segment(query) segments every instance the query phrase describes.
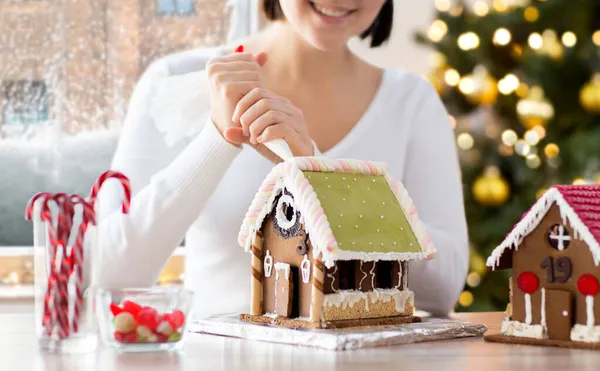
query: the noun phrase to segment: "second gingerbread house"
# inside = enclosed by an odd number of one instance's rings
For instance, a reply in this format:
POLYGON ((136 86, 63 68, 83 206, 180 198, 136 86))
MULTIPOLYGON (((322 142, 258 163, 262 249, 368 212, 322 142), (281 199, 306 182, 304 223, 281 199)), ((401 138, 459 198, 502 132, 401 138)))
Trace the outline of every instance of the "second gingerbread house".
POLYGON ((494 270, 512 268, 512 277, 510 283, 510 303, 501 330, 500 337, 491 337, 492 340, 550 345, 596 347, 600 344, 600 306, 596 302, 599 292, 600 270, 600 185, 572 185, 568 186, 555 186, 549 189, 522 218, 487 260, 488 267, 494 270))

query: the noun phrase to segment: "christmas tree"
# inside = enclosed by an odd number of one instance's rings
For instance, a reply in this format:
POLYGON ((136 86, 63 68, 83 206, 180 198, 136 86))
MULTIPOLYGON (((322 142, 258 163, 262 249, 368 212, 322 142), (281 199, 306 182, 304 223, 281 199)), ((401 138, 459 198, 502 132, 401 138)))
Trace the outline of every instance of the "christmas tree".
POLYGON ((429 79, 442 98, 452 116, 463 174, 464 191, 471 246, 470 273, 456 309, 460 311, 504 310, 508 301, 508 271, 488 272, 485 266, 485 259, 544 191, 553 184, 600 183, 600 0, 522 0, 464 1, 435 0, 437 16, 427 31, 417 34, 417 41, 434 49, 434 65, 429 79))

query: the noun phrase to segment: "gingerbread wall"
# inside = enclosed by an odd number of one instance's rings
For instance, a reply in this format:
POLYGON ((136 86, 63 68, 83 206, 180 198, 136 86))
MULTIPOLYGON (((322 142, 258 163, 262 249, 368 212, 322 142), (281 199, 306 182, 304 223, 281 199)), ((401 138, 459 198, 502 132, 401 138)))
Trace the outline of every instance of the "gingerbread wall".
MULTIPOLYGON (((519 287, 517 280, 520 273, 527 271, 534 273, 539 281, 539 288, 531 295, 532 311, 532 324, 541 324, 541 304, 542 298, 541 289, 570 291, 574 298, 574 323, 586 325, 586 298, 577 290, 577 283, 580 276, 584 274, 591 274, 600 278, 600 267, 595 265, 592 256, 586 243, 578 238, 574 238, 575 234, 572 226, 567 222, 563 223, 558 206, 554 204, 535 230, 524 239, 518 250, 513 252, 513 289, 512 308, 513 312, 512 319, 521 322, 525 322, 525 294, 519 287), (557 250, 551 247, 547 237, 549 229, 556 224, 564 225, 571 238, 568 248, 562 251, 557 250), (559 269, 556 263, 559 258, 568 258, 571 262, 571 277, 563 283, 559 282, 547 282, 548 269, 542 267, 542 262, 549 257, 553 259, 554 265, 554 273, 556 278, 564 277, 565 271, 564 267, 559 269)), ((595 318, 600 318, 600 301, 594 307, 595 318)), ((551 306, 557 303, 546 303, 551 306)), ((595 295, 596 302, 599 295, 595 295)))
MULTIPOLYGON (((285 239, 278 235, 273 225, 273 216, 269 215, 263 224, 263 260, 267 250, 273 258, 273 265, 278 262, 286 263, 293 267, 297 267, 299 272, 299 276, 296 282, 299 284, 299 313, 300 317, 310 317, 310 311, 312 287, 312 269, 313 271, 312 247, 309 242, 307 255, 311 263, 311 280, 307 283, 302 282, 302 278, 300 272, 300 266, 304 257, 296 252, 297 247, 304 243, 305 238, 303 233, 296 237, 285 239)), ((270 277, 264 277, 263 286, 263 313, 275 313, 275 289, 276 275, 274 267, 270 277)))

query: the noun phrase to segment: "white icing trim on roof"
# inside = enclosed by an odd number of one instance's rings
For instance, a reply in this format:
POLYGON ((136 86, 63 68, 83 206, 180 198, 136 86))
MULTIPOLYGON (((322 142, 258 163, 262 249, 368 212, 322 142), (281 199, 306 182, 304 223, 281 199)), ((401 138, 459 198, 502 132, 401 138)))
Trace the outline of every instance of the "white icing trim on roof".
POLYGON ((556 188, 551 188, 538 200, 525 216, 515 227, 505 239, 491 254, 486 261, 486 265, 494 270, 497 267, 505 250, 513 248, 517 250, 525 237, 533 231, 539 224, 554 203, 558 205, 563 223, 569 222, 575 232, 574 238, 578 238, 584 241, 588 246, 593 257, 596 266, 600 265, 600 245, 576 213, 564 198, 560 191, 556 188))
POLYGON ((387 170, 387 165, 367 161, 357 160, 330 159, 309 157, 301 157, 292 159, 278 165, 272 170, 263 182, 249 209, 242 224, 238 238, 239 244, 249 251, 251 247, 252 237, 261 227, 263 221, 271 210, 275 198, 285 186, 294 196, 296 207, 301 213, 313 246, 313 257, 317 258, 322 253, 322 260, 327 267, 333 267, 335 260, 345 260, 356 259, 368 261, 381 260, 409 260, 430 259, 435 256, 436 251, 430 240, 425 227, 418 217, 415 207, 406 190, 399 181, 392 179, 387 170), (389 253, 374 253, 347 251, 339 249, 336 239, 315 191, 302 171, 332 172, 352 174, 365 174, 373 176, 383 176, 398 200, 409 224, 418 240, 422 252, 404 253, 395 252, 389 253))

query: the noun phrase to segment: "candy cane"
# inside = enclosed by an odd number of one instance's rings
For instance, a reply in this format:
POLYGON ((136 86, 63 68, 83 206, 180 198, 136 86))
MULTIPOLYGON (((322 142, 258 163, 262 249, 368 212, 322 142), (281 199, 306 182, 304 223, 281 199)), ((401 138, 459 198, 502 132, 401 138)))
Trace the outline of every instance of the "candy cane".
POLYGON ((70 332, 68 312, 69 314, 69 301, 68 282, 72 267, 71 259, 67 249, 69 239, 73 221, 74 209, 73 205, 70 200, 69 196, 63 193, 58 193, 53 196, 53 200, 59 205, 59 211, 56 235, 58 239, 57 245, 62 253, 60 268, 57 273, 55 300, 55 307, 59 328, 59 336, 61 339, 69 336, 70 332))
POLYGON ((119 179, 124 190, 124 198, 122 202, 122 213, 128 213, 130 207, 131 197, 131 189, 129 179, 123 174, 119 172, 113 171, 106 171, 97 179, 92 188, 89 198, 92 205, 96 202, 98 194, 101 188, 105 181, 111 178, 119 179))
MULTIPOLYGON (((45 329, 45 331, 49 336, 51 332, 51 323, 52 317, 51 308, 52 292, 54 287, 55 281, 52 259, 50 263, 50 271, 48 275, 48 279, 46 291, 44 298, 42 325, 45 329)), ((26 214, 25 218, 28 220, 32 220, 34 216, 34 212, 35 204, 39 199, 43 199, 42 209, 40 213, 40 219, 46 223, 52 224, 51 214, 48 206, 48 202, 53 196, 52 194, 45 192, 35 194, 31 199, 30 199, 26 208, 26 214)), ((54 247, 51 240, 49 255, 53 260, 54 252, 54 247)), ((48 228, 49 232, 51 233, 51 228, 48 228)))
POLYGON ((70 199, 73 204, 82 204, 82 220, 79 226, 73 247, 71 251, 72 263, 72 274, 75 278, 75 286, 77 299, 74 308, 74 315, 72 321, 72 325, 74 333, 78 332, 79 319, 83 302, 83 281, 84 253, 84 239, 86 231, 87 231, 88 223, 95 224, 95 214, 93 206, 80 196, 76 195, 71 195, 70 199))

